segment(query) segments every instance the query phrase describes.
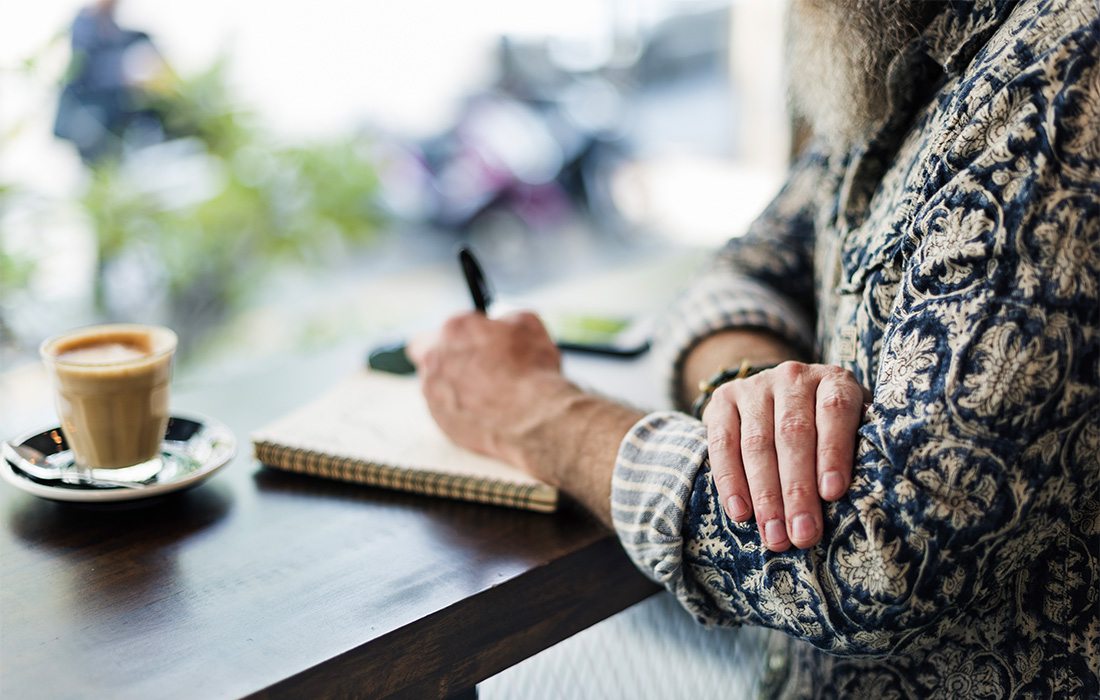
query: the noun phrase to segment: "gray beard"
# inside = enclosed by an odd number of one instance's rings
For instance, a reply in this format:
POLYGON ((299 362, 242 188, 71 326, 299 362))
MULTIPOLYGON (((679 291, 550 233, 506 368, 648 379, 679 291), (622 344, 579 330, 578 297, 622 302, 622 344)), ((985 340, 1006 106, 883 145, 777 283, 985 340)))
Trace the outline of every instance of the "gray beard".
POLYGON ((932 3, 902 0, 793 0, 790 10, 787 47, 792 109, 809 123, 815 135, 837 150, 846 150, 870 136, 874 128, 886 115, 888 106, 887 77, 889 65, 903 47, 921 32, 932 3))

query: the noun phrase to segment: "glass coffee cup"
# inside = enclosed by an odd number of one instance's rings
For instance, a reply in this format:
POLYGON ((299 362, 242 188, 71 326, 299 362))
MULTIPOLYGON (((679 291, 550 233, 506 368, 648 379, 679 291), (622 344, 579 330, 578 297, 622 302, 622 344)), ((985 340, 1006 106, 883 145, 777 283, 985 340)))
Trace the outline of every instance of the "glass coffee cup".
POLYGON ((41 345, 40 354, 48 370, 55 393, 56 405, 63 433, 79 468, 93 471, 109 470, 109 478, 117 480, 145 480, 155 475, 161 467, 161 447, 169 417, 169 397, 172 360, 177 344, 177 334, 165 327, 135 324, 111 324, 84 328, 50 338, 41 345))

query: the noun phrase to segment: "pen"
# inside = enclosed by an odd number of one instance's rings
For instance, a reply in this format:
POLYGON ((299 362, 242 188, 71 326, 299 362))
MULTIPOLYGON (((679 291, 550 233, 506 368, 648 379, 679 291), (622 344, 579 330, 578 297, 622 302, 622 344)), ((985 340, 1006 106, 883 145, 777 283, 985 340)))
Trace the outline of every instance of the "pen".
POLYGON ((475 307, 478 312, 485 314, 492 299, 492 296, 482 269, 470 249, 463 245, 458 252, 458 257, 475 307))
MULTIPOLYGON (((492 296, 482 269, 470 249, 464 246, 458 250, 458 256, 474 305, 478 312, 485 314, 492 296)), ((374 369, 397 374, 410 374, 416 371, 407 355, 405 342, 395 342, 376 347, 368 353, 368 366, 374 369)))
MULTIPOLYGON (((557 340, 558 347, 562 350, 588 353, 623 358, 631 358, 641 354, 648 350, 650 345, 648 337, 630 340, 625 332, 621 335, 606 342, 572 342, 557 340)), ((458 249, 458 258, 476 310, 484 315, 492 300, 492 296, 487 280, 481 267, 470 249, 464 246, 458 249)), ((399 374, 411 374, 416 370, 406 354, 406 346, 402 341, 376 347, 368 355, 368 365, 374 369, 399 374)))
MULTIPOLYGON (((573 343, 559 339, 555 342, 561 350, 624 358, 635 357, 649 350, 650 344, 648 336, 640 339, 627 336, 624 332, 622 338, 616 337, 604 343, 596 342, 587 342, 573 343)), ((485 314, 492 300, 492 296, 487 280, 481 267, 470 248, 462 245, 458 251, 458 257, 475 307, 478 312, 485 314)))

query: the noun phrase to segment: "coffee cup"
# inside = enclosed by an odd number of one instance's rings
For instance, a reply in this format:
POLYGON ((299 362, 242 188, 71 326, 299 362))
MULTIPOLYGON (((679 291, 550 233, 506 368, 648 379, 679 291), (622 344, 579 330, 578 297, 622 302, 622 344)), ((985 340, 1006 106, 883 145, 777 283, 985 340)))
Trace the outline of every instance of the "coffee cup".
POLYGON ((62 431, 79 468, 94 470, 111 470, 112 478, 149 478, 160 469, 161 446, 169 417, 169 390, 172 360, 177 344, 177 335, 169 328, 135 324, 109 324, 89 327, 58 335, 43 342, 39 351, 51 377, 62 431))

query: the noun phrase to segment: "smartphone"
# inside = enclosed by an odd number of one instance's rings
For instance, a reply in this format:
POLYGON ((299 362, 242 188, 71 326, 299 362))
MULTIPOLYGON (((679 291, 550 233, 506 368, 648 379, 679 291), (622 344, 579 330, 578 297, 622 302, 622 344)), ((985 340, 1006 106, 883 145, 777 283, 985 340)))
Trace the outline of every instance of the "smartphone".
POLYGON ((650 347, 652 328, 651 320, 647 318, 590 314, 553 313, 544 318, 551 336, 562 351, 596 354, 619 357, 636 357, 646 352, 650 347))

